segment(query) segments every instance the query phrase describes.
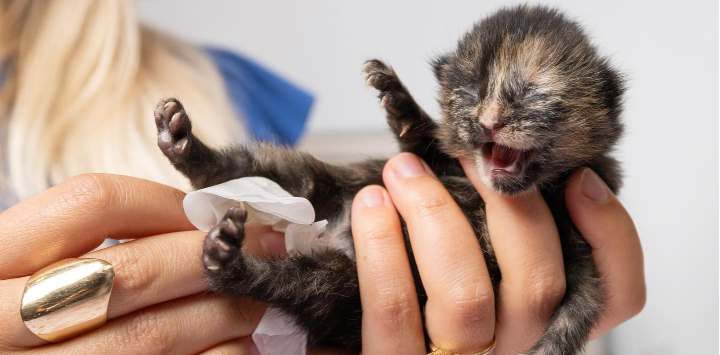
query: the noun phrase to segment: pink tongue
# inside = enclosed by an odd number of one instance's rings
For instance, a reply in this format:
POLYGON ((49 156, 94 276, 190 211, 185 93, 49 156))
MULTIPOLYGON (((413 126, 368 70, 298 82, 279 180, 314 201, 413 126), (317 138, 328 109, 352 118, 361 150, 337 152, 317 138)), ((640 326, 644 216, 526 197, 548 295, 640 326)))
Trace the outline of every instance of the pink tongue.
POLYGON ((494 144, 492 148, 492 154, 491 158, 495 168, 505 168, 509 166, 513 163, 518 159, 521 152, 520 151, 494 144))

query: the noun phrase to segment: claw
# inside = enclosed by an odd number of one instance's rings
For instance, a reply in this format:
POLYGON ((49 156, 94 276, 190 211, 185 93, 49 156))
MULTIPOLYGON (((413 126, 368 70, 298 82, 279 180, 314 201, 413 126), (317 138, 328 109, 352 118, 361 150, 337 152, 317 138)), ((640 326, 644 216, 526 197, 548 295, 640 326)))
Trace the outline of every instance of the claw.
POLYGON ((179 155, 183 153, 187 146, 189 141, 188 138, 183 138, 174 145, 173 150, 174 153, 179 155))
POLYGON ((220 269, 220 265, 219 265, 218 261, 211 258, 207 255, 203 255, 203 263, 206 269, 213 271, 216 271, 220 269))
POLYGON ((381 99, 380 106, 381 108, 385 108, 387 104, 387 96, 383 96, 382 101, 381 99))
POLYGON ((220 248, 224 250, 226 252, 230 251, 230 249, 231 249, 229 245, 220 239, 217 239, 216 242, 220 248))
POLYGON ((170 129, 170 131, 177 133, 179 129, 181 122, 183 114, 180 112, 176 112, 172 117, 168 125, 170 129))
POLYGON ((373 85, 374 81, 373 83, 373 77, 374 76, 370 75, 367 80, 365 86, 366 90, 369 86, 373 85))
POLYGON ((234 222, 229 218, 226 219, 226 220, 228 224, 228 228, 232 230, 231 231, 232 233, 236 233, 238 232, 238 228, 236 227, 234 222))
POLYGON ((410 129, 411 128, 411 124, 409 124, 404 126, 403 127, 403 128, 399 135, 399 137, 403 137, 410 129))
POLYGON ((361 69, 361 73, 363 73, 367 71, 370 67, 371 66, 371 62, 366 62, 362 67, 361 69))

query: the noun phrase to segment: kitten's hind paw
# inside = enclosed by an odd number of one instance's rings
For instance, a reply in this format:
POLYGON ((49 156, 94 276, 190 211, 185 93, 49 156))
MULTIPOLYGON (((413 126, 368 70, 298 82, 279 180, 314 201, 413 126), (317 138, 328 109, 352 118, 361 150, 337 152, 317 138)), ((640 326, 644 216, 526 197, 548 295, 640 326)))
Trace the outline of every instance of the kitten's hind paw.
POLYGON ((226 213, 223 220, 208 233, 204 243, 202 260, 206 269, 213 273, 221 271, 224 265, 236 258, 242 247, 242 242, 245 236, 244 223, 247 218, 247 213, 242 207, 236 206, 229 209, 226 213))
POLYGON ((362 72, 365 74, 366 86, 371 86, 379 91, 380 107, 386 110, 388 123, 395 134, 399 137, 403 137, 420 123, 421 119, 421 114, 420 109, 401 82, 393 69, 381 61, 373 59, 366 62, 362 68, 362 72))
POLYGON ((160 102, 154 112, 158 135, 158 146, 171 161, 176 161, 182 157, 189 149, 190 145, 192 144, 191 125, 190 121, 181 103, 175 99, 169 99, 160 102))

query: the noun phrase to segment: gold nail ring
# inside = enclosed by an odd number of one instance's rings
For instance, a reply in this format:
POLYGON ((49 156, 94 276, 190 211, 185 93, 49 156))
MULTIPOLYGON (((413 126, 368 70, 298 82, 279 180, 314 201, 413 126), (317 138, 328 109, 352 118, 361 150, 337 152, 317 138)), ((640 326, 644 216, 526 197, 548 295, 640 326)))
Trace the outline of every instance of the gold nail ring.
POLYGON ((107 320, 107 311, 114 280, 114 271, 111 264, 103 260, 71 258, 56 262, 34 273, 26 283, 21 302, 21 317, 27 328, 37 336, 50 342, 60 342, 90 331, 103 325, 107 320))

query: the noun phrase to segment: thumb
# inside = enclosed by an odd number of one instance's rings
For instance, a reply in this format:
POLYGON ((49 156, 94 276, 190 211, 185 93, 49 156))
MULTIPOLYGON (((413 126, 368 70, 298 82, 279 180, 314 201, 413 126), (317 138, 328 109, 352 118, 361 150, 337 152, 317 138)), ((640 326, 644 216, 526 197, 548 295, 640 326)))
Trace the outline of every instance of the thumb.
POLYGON ((604 280, 606 296, 604 314, 593 332, 593 337, 598 336, 635 315, 644 307, 646 296, 643 255, 639 237, 631 218, 621 203, 597 174, 588 168, 582 168, 575 172, 566 183, 565 198, 568 211, 575 225, 593 250, 593 257, 599 277, 604 280))

